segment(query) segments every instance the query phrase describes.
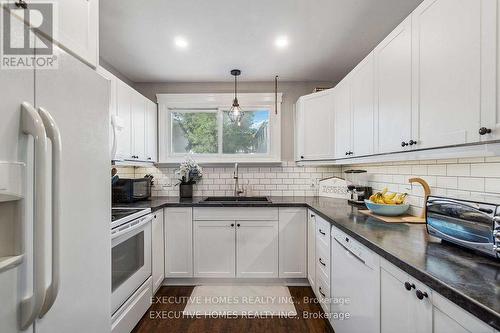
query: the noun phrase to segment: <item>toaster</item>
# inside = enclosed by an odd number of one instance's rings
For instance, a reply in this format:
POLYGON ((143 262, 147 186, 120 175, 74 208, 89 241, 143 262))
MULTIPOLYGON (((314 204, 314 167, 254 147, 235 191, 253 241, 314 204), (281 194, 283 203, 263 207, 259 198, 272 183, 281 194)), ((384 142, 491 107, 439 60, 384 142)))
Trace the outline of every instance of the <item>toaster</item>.
POLYGON ((428 233, 443 240, 468 248, 472 249, 496 258, 500 258, 500 204, 496 204, 465 200, 434 196, 429 196, 426 203, 426 224, 428 233))

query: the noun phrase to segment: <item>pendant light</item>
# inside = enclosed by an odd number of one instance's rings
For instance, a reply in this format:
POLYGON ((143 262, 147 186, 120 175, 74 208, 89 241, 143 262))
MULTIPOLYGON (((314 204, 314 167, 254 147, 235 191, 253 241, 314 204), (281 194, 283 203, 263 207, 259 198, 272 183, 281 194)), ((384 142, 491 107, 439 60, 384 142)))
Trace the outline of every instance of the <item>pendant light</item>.
POLYGON ((244 115, 244 113, 241 108, 238 101, 237 96, 237 78, 241 73, 241 71, 237 69, 233 69, 230 73, 234 76, 234 97, 232 106, 229 113, 229 117, 233 123, 235 123, 239 126, 241 126, 241 121, 244 115))

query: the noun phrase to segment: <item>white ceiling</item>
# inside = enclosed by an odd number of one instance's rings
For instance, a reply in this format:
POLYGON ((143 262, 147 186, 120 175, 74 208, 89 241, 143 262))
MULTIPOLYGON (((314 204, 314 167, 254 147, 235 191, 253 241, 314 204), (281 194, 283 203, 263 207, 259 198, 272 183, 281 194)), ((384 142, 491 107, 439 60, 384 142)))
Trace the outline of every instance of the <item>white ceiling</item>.
POLYGON ((242 70, 241 80, 252 81, 270 81, 278 74, 283 81, 337 81, 349 71, 423 0, 146 0, 102 0, 100 4, 100 53, 102 58, 134 82, 227 81, 231 79, 229 72, 234 67, 242 70), (276 37, 286 35, 290 44, 284 49, 278 49, 274 44, 276 37), (173 44, 176 36, 181 36, 188 40, 189 46, 185 49, 179 49, 173 44))

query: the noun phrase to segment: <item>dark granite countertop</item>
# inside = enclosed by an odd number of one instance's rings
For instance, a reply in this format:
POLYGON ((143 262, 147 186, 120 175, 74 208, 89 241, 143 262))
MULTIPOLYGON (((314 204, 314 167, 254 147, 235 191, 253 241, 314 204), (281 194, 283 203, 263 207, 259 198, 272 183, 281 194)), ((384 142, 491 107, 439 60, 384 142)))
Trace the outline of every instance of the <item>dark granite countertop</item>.
POLYGON ((201 203, 202 198, 182 200, 176 197, 154 197, 150 200, 122 206, 150 207, 153 211, 165 207, 307 207, 339 229, 348 234, 381 256, 456 304, 473 314, 496 329, 500 329, 500 261, 495 260, 445 242, 428 235, 424 225, 394 224, 385 223, 358 213, 358 209, 348 204, 346 200, 315 197, 270 197, 271 203, 262 202, 258 203, 201 203))

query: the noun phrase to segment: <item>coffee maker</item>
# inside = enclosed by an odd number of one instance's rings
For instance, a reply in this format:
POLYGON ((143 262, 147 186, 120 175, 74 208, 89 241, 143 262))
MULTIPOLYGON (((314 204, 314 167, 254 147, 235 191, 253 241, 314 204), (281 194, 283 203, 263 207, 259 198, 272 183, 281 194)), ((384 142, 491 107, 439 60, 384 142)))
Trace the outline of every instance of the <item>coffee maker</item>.
POLYGON ((351 195, 350 199, 348 199, 349 202, 355 204, 364 205, 364 200, 369 198, 372 194, 372 188, 368 184, 368 175, 366 170, 345 170, 347 186, 348 190, 351 195))

